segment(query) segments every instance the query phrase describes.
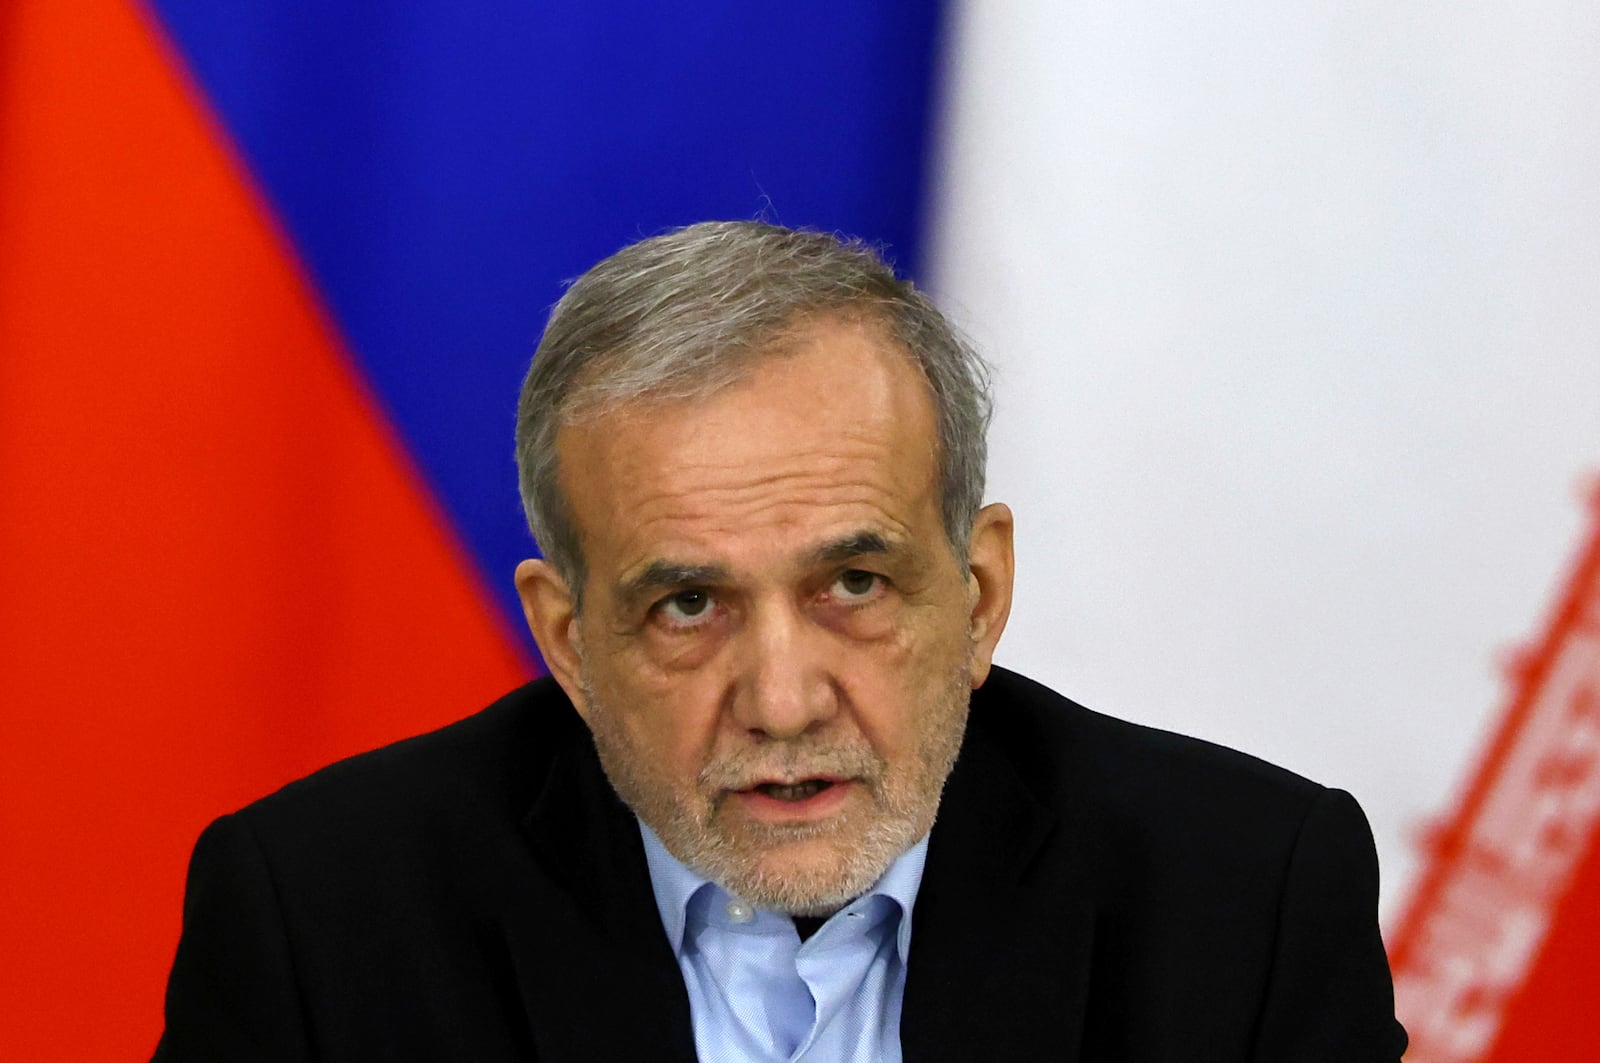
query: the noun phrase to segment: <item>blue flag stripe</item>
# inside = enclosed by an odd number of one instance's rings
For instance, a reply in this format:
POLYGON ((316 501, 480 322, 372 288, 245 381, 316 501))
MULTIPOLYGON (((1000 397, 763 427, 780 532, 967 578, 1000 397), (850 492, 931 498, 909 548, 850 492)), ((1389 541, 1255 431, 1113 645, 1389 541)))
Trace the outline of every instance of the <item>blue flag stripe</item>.
POLYGON ((155 0, 154 8, 287 232, 361 368, 476 560, 484 580, 521 627, 509 572, 531 549, 515 493, 510 440, 516 389, 562 281, 639 236, 704 218, 765 216, 787 224, 841 230, 884 243, 906 272, 914 271, 942 5, 912 0, 865 4, 847 0, 771 6, 725 0, 684 5, 487 3, 380 5, 155 0))

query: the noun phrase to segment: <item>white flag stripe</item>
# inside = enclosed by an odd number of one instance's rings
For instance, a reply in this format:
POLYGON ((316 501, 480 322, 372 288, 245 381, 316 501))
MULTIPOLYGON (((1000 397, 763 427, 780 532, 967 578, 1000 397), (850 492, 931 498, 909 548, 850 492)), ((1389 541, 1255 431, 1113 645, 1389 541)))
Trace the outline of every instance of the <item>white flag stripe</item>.
POLYGON ((1371 815, 1384 867, 1384 910, 1391 915, 1413 869, 1412 830, 1444 809, 1503 698, 1496 657, 1537 632, 1587 524, 1577 487, 1600 461, 1600 7, 1554 3, 1095 4, 1035 2, 967 3, 957 18, 932 249, 932 286, 1001 366, 990 495, 1017 508, 1020 600, 999 658, 1107 711, 1233 744, 1355 793, 1371 815))

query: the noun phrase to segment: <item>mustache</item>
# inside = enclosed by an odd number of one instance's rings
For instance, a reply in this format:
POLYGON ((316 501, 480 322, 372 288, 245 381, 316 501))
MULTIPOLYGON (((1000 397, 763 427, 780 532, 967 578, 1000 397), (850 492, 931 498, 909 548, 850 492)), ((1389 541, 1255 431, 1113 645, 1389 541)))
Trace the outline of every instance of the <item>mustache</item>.
POLYGON ((714 792, 744 790, 761 783, 772 782, 792 783, 811 778, 859 779, 875 787, 885 768, 884 760, 865 743, 819 744, 812 742, 787 742, 780 746, 768 745, 755 749, 719 755, 706 764, 697 777, 701 787, 714 792))

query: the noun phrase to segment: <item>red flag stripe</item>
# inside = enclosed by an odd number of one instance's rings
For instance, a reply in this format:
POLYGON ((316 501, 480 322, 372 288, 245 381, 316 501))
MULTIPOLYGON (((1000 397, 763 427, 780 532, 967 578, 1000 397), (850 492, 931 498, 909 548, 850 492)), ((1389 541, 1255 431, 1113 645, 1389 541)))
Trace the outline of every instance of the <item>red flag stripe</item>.
POLYGON ((140 1059, 159 1032, 161 988, 176 938, 184 861, 205 821, 335 757, 446 722, 522 679, 531 669, 477 584, 456 543, 364 389, 278 231, 147 19, 117 0, 11 7, 0 68, 0 632, 0 972, 0 1042, 8 1059, 140 1059))

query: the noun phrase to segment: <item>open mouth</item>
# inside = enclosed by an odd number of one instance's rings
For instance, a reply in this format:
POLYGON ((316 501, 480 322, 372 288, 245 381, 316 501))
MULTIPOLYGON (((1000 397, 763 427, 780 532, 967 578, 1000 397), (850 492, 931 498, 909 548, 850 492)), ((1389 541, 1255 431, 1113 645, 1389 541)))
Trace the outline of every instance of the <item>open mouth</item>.
POLYGON ((833 780, 818 778, 813 778, 790 783, 763 783, 753 787, 752 791, 773 799, 788 802, 799 802, 811 798, 835 785, 833 780))

